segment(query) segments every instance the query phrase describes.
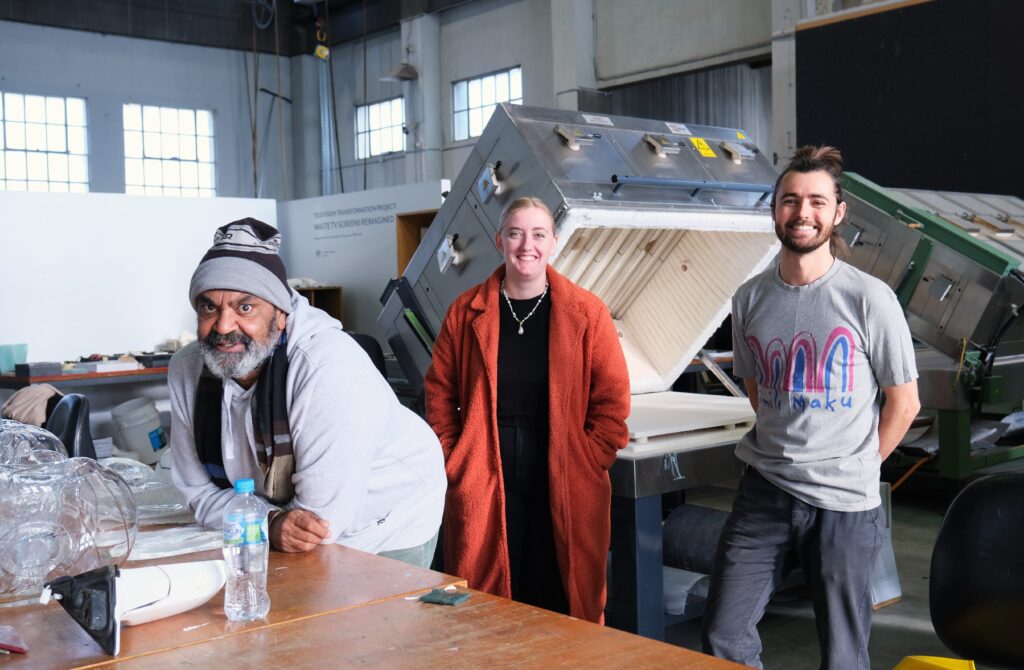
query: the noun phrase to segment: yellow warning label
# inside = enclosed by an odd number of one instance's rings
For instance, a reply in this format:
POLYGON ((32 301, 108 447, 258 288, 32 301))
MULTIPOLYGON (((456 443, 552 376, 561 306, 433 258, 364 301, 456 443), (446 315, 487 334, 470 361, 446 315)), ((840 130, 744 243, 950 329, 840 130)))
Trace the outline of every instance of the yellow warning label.
POLYGON ((710 158, 716 158, 717 155, 704 139, 699 137, 689 137, 690 141, 702 156, 710 158))
POLYGON ((744 134, 742 131, 737 131, 737 135, 738 139, 743 140, 749 139, 744 134))

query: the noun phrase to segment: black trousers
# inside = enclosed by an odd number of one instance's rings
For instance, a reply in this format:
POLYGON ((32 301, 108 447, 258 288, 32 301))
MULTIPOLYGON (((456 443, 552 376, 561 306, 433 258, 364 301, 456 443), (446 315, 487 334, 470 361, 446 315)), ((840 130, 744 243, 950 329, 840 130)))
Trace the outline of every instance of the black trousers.
POLYGON ((703 623, 702 640, 705 652, 755 668, 761 668, 761 642, 756 628, 775 589, 798 562, 804 570, 810 589, 821 651, 821 668, 829 670, 869 670, 868 645, 872 613, 870 588, 871 572, 884 538, 884 514, 880 507, 860 512, 829 511, 809 505, 768 482, 753 468, 748 468, 741 479, 738 493, 719 541, 703 623))
POLYGON ((499 423, 499 440, 503 481, 506 501, 505 512, 511 574, 512 599, 567 615, 569 610, 555 551, 548 481, 548 429, 546 425, 532 425, 524 421, 499 423))

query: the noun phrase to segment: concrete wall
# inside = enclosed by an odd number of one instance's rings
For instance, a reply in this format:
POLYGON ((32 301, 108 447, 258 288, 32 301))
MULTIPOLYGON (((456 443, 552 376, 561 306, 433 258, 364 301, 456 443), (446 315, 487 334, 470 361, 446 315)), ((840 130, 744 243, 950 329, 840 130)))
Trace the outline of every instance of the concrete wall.
POLYGON ((781 169, 796 148, 796 63, 795 26, 800 19, 804 8, 800 0, 772 0, 772 136, 771 140, 773 164, 781 169))
MULTIPOLYGON (((429 77, 434 83, 432 100, 439 100, 443 178, 455 179, 476 140, 452 141, 452 82, 516 66, 523 67, 524 105, 556 106, 551 23, 553 0, 479 0, 438 13, 440 76, 429 77)), ((379 188, 417 181, 425 176, 417 152, 438 150, 428 142, 416 147, 417 128, 410 128, 406 151, 357 162, 354 155, 354 110, 358 106, 402 95, 406 96, 407 119, 413 120, 411 95, 428 96, 421 86, 426 74, 415 85, 379 81, 405 59, 415 63, 426 46, 416 41, 423 33, 416 30, 395 29, 332 47, 337 118, 345 192, 379 188)), ((295 118, 302 118, 302 127, 294 132, 297 196, 306 198, 319 194, 320 168, 316 86, 317 64, 312 57, 295 57, 309 62, 293 62, 292 70, 297 89, 302 86, 302 99, 296 103, 295 118)))
POLYGON ((282 255, 290 277, 311 278, 324 285, 341 286, 343 290, 344 328, 374 335, 386 347, 386 343, 375 322, 382 308, 379 299, 390 279, 397 276, 396 218, 406 214, 438 210, 442 203, 442 193, 449 189, 449 181, 430 182, 319 197, 279 203, 278 214, 282 232, 282 255))
POLYGON ((441 98, 444 127, 444 178, 456 178, 477 139, 452 142, 452 101, 451 84, 456 81, 519 65, 523 68, 523 103, 527 105, 554 107, 555 103, 552 69, 552 38, 550 26, 550 3, 560 0, 480 0, 441 13, 441 78, 444 91, 441 98))
MULTIPOLYGON (((124 193, 124 156, 122 110, 123 103, 210 109, 214 116, 217 195, 232 197, 253 197, 252 147, 248 97, 251 87, 245 76, 246 59, 252 77, 251 53, 122 37, 0 21, 0 92, 85 97, 88 127, 90 191, 124 193)), ((275 111, 265 148, 267 155, 260 168, 264 175, 262 197, 282 197, 279 130, 275 111)), ((274 56, 260 56, 260 87, 277 90, 274 56)), ((259 93, 258 138, 262 142, 271 100, 267 94, 259 93)), ((282 94, 290 98, 290 70, 288 60, 282 59, 282 94)), ((290 112, 285 104, 285 131, 287 143, 291 136, 290 112)))
POLYGON ((600 86, 612 86, 763 57, 770 52, 771 32, 771 0, 639 0, 635 2, 622 2, 618 0, 594 0, 595 46, 596 75, 600 86))
MULTIPOLYGON (((365 41, 359 40, 335 46, 330 50, 333 61, 338 137, 340 142, 344 192, 378 188, 405 183, 405 153, 398 153, 357 161, 355 157, 355 108, 359 106, 401 96, 403 92, 401 83, 379 81, 380 77, 399 64, 403 54, 399 29, 397 29, 370 37, 365 41)), ((319 122, 306 126, 305 132, 319 136, 319 122)), ((306 95, 304 105, 318 105, 318 95, 306 95)))

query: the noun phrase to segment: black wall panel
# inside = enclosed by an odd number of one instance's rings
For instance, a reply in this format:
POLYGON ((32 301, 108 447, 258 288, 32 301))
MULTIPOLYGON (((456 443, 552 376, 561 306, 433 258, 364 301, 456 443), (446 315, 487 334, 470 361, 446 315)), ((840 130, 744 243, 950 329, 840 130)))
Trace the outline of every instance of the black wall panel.
POLYGON ((842 149, 847 167, 884 186, 1024 195, 1024 3, 1017 0, 935 0, 796 31, 797 138, 800 144, 832 144, 842 149))

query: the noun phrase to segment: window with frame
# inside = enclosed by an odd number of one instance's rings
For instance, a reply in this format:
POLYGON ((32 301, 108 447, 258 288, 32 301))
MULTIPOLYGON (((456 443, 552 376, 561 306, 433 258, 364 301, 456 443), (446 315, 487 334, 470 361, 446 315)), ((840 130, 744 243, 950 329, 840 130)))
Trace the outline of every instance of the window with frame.
POLYGON ((398 97, 367 105, 357 106, 355 116, 356 156, 358 160, 393 152, 405 151, 406 147, 404 127, 405 123, 404 102, 403 97, 398 97))
POLYGON ((511 69, 453 83, 453 136, 455 141, 463 140, 479 136, 486 125, 496 105, 501 102, 509 102, 513 104, 522 104, 522 68, 517 66, 511 69))
POLYGON ((216 193, 213 119, 211 111, 129 104, 123 104, 123 117, 125 166, 125 190, 126 194, 158 196, 213 197, 216 193))
POLYGON ((0 92, 0 190, 19 191, 89 192, 89 181, 85 100, 80 98, 31 95, 0 92))

